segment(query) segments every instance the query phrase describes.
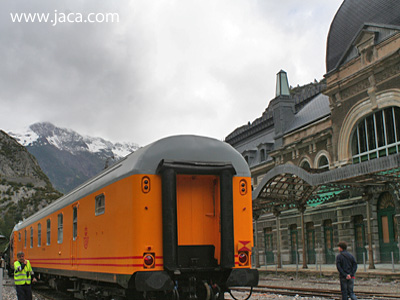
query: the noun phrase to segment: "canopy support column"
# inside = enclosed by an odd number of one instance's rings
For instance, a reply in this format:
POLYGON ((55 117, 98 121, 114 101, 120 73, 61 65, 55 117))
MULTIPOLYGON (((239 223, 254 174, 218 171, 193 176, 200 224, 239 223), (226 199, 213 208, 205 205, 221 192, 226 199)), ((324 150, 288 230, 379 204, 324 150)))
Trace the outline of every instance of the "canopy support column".
POLYGON ((364 194, 364 197, 366 201, 367 222, 367 230, 368 242, 369 248, 368 246, 369 265, 369 269, 375 269, 373 254, 372 235, 371 220, 370 201, 373 195, 374 194, 364 194))
POLYGON ((302 247, 303 251, 302 255, 303 263, 303 269, 307 269, 308 268, 306 258, 307 251, 306 247, 305 236, 305 231, 304 216, 305 206, 301 206, 299 209, 299 210, 301 214, 301 231, 302 237, 301 235, 302 241, 302 247))
POLYGON ((276 258, 277 260, 276 265, 277 263, 277 268, 282 268, 281 257, 281 242, 280 223, 280 212, 276 210, 275 209, 274 214, 276 218, 276 224, 277 234, 276 238, 277 250, 277 256, 276 258))

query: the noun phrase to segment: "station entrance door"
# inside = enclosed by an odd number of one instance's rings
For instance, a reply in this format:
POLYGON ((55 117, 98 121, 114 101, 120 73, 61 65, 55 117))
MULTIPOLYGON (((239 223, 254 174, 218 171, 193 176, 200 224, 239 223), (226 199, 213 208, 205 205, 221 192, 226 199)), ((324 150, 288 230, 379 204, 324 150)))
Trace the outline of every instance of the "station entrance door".
POLYGON ((380 258, 381 262, 392 262, 392 252, 394 257, 394 261, 398 261, 399 257, 399 251, 397 243, 398 241, 397 225, 397 221, 393 196, 389 193, 385 193, 380 196, 378 203, 378 220, 379 234, 380 254, 380 258))
POLYGON ((307 251, 308 263, 311 264, 315 264, 316 260, 315 241, 315 234, 314 223, 312 222, 310 222, 306 224, 306 233, 307 251))
POLYGON ((366 246, 365 233, 365 229, 364 227, 363 216, 361 215, 357 216, 356 215, 354 219, 355 237, 356 255, 356 259, 359 264, 363 262, 364 257, 365 257, 366 262, 368 258, 367 256, 367 252, 365 246, 366 246))
POLYGON ((333 229, 332 220, 325 220, 324 223, 324 236, 325 260, 327 264, 331 264, 335 263, 335 257, 333 245, 333 229))

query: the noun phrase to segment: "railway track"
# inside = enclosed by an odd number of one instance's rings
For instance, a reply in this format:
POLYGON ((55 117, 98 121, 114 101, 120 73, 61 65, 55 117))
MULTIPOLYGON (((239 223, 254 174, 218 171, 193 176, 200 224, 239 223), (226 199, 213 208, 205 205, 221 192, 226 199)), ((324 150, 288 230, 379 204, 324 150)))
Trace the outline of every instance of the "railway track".
MULTIPOLYGON (((267 294, 298 297, 319 297, 331 300, 332 299, 341 299, 341 294, 338 289, 320 288, 287 287, 270 285, 259 285, 253 289, 253 295, 267 294)), ((40 297, 38 299, 47 300, 45 299, 69 300, 73 299, 72 295, 68 293, 65 293, 54 290, 45 285, 38 284, 33 286, 33 293, 40 297)), ((372 292, 356 291, 356 294, 359 299, 392 300, 400 299, 400 295, 397 293, 380 292, 376 291, 372 292)), ((235 298, 241 300, 246 299, 250 292, 250 288, 236 288, 231 290, 235 298)), ((5 286, 14 286, 14 284, 6 283, 5 286)), ((224 295, 229 299, 229 294, 224 295)))
POLYGON ((42 299, 47 299, 56 300, 54 299, 61 300, 74 300, 73 296, 69 293, 58 291, 51 288, 45 285, 40 284, 38 285, 34 285, 32 290, 35 295, 39 295, 42 299))
MULTIPOLYGON (((260 285, 252 289, 253 293, 270 294, 277 294, 287 296, 314 297, 321 297, 329 299, 341 299, 341 293, 339 290, 329 289, 312 288, 292 287, 288 287, 265 285, 260 285)), ((392 293, 374 292, 368 292, 356 291, 356 297, 364 299, 387 300, 393 300, 400 299, 400 295, 392 293)), ((251 289, 247 288, 237 288, 231 290, 249 293, 251 289)), ((239 300, 242 297, 238 297, 239 300)))
MULTIPOLYGON (((73 298, 71 294, 65 293, 58 291, 55 290, 45 285, 41 284, 35 284, 33 285, 32 286, 32 293, 34 297, 33 296, 34 299, 43 300, 72 300, 73 298)), ((5 299, 16 299, 15 286, 14 282, 9 281, 5 281, 7 282, 3 283, 3 287, 5 287, 9 288, 8 295, 9 296, 7 296, 4 291, 4 295, 5 299)))

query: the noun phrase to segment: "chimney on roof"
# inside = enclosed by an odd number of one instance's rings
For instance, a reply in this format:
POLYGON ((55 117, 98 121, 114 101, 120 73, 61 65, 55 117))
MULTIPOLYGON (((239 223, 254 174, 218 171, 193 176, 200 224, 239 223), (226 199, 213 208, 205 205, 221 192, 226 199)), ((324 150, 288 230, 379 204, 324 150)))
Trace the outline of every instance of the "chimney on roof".
POLYGON ((287 74, 285 71, 281 70, 277 73, 276 88, 276 93, 275 97, 284 96, 290 96, 290 93, 288 81, 287 74))
POLYGON ((273 113, 274 124, 275 134, 275 147, 279 148, 282 144, 282 138, 284 134, 289 127, 294 118, 295 114, 295 106, 294 99, 290 95, 290 93, 287 75, 286 71, 280 70, 277 75, 276 90, 276 96, 271 102, 273 113))

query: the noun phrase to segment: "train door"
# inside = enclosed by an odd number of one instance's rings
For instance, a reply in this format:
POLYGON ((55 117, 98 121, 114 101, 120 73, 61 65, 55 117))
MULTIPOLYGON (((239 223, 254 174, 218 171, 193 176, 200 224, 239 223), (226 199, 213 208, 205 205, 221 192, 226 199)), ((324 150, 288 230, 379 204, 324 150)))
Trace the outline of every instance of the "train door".
POLYGON ((177 226, 178 248, 178 265, 180 268, 205 267, 214 267, 218 265, 220 258, 220 246, 221 236, 219 224, 220 220, 220 206, 219 177, 212 175, 177 175, 176 189, 177 203, 177 226))
POLYGON ((359 216, 355 216, 354 221, 355 238, 356 254, 356 259, 358 263, 364 262, 363 261, 363 257, 365 254, 365 258, 367 261, 367 252, 365 248, 366 243, 365 238, 365 230, 364 226, 363 217, 362 215, 357 215, 359 216))
POLYGON ((324 236, 325 252, 326 262, 327 264, 331 264, 335 263, 335 257, 333 243, 333 228, 332 221, 330 220, 325 220, 324 223, 324 236))
POLYGON ((311 264, 315 264, 316 260, 315 241, 315 234, 314 223, 312 222, 310 222, 306 224, 306 234, 307 240, 306 238, 307 246, 307 251, 308 263, 311 264))
POLYGON ((72 208, 73 212, 72 225, 72 230, 71 249, 71 265, 74 267, 76 267, 78 262, 77 258, 78 252, 77 254, 78 246, 77 247, 78 239, 78 213, 78 205, 74 205, 72 208))
POLYGON ((379 233, 380 255, 381 262, 390 262, 392 261, 391 257, 393 252, 394 260, 397 261, 399 257, 399 252, 397 244, 398 235, 397 232, 397 222, 394 201, 392 195, 388 193, 384 193, 380 198, 378 202, 378 221, 379 233))
POLYGON ((290 231, 291 249, 291 262, 292 264, 296 264, 296 255, 297 257, 297 262, 299 262, 298 249, 298 235, 297 226, 298 225, 294 224, 290 226, 290 231))
POLYGON ((274 263, 273 244, 273 237, 272 228, 270 227, 264 229, 264 234, 265 250, 266 260, 266 264, 270 263, 274 263))

